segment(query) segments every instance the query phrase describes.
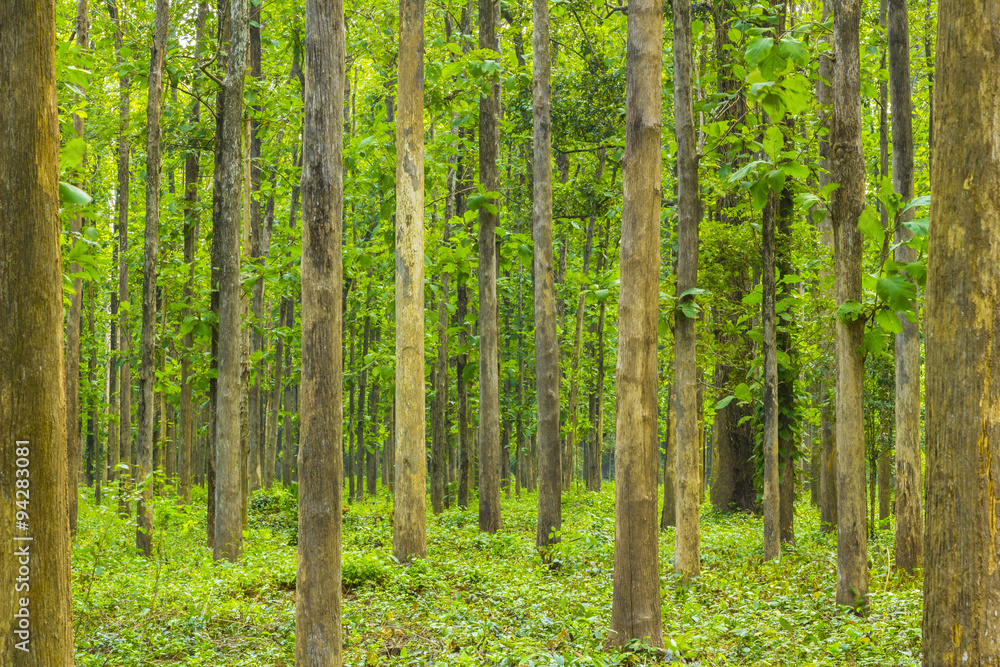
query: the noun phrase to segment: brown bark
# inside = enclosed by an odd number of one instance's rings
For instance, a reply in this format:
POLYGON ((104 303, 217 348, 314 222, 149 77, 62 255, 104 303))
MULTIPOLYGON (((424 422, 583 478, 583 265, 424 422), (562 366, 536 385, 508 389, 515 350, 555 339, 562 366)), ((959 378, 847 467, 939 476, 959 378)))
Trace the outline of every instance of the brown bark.
MULTIPOLYGON (((433 406, 433 426, 431 488, 432 507, 435 514, 439 514, 445 507, 445 483, 447 460, 447 440, 450 429, 446 419, 448 399, 448 281, 449 277, 447 273, 442 271, 440 278, 441 286, 441 295, 438 306, 438 348, 434 376, 435 396, 433 406)), ((450 226, 446 218, 444 225, 442 244, 447 247, 450 235, 450 226)))
MULTIPOLYGON (((196 140, 192 138, 188 146, 188 152, 185 158, 185 198, 183 235, 184 239, 184 262, 190 266, 183 296, 186 307, 183 312, 184 318, 191 317, 194 297, 195 258, 200 217, 197 209, 200 174, 200 160, 196 140)), ((191 482, 191 461, 194 438, 191 375, 191 351, 194 337, 190 331, 183 336, 181 362, 179 488, 183 504, 190 504, 191 482)), ((195 57, 200 65, 208 5, 207 0, 202 0, 197 7, 195 57)), ((190 116, 193 123, 199 122, 201 112, 199 99, 192 101, 190 116)), ((197 76, 191 86, 198 91, 197 76)))
POLYGON ((780 559, 781 553, 780 528, 780 499, 778 433, 779 428, 778 375, 775 311, 776 286, 775 281, 775 195, 771 193, 764 208, 762 219, 762 298, 761 315, 763 335, 762 351, 764 360, 763 381, 763 412, 764 416, 763 437, 763 507, 764 513, 763 532, 764 560, 780 559))
MULTIPOLYGON (((782 278, 792 275, 792 219, 795 213, 792 189, 786 188, 777 196, 775 257, 778 271, 776 293, 776 306, 779 316, 776 320, 776 347, 787 362, 779 365, 777 390, 778 410, 778 447, 780 479, 779 497, 780 538, 783 543, 794 544, 794 509, 796 476, 795 463, 795 384, 798 374, 798 363, 787 321, 782 326, 783 316, 791 315, 786 305, 779 305, 789 297, 789 286, 782 278)), ((785 119, 790 132, 795 132, 792 119, 785 119)), ((786 149, 792 148, 786 135, 786 149)))
POLYGON ((213 236, 213 244, 218 244, 218 362, 215 430, 215 531, 213 558, 237 561, 242 550, 244 486, 241 480, 246 461, 241 448, 240 389, 241 382, 240 283, 240 143, 244 77, 248 39, 247 0, 230 0, 229 29, 230 36, 227 69, 221 92, 219 155, 215 175, 219 200, 219 211, 213 236))
MULTIPOLYGON (((676 313, 675 336, 675 381, 677 393, 677 467, 676 471, 677 533, 675 552, 675 570, 685 578, 700 574, 700 534, 699 513, 701 449, 698 420, 698 373, 695 356, 696 350, 695 320, 678 309, 676 313)), ((678 259, 676 288, 678 301, 686 291, 696 287, 698 260, 698 230, 701 212, 698 188, 698 158, 696 151, 692 85, 693 56, 691 42, 691 0, 674 0, 674 72, 675 130, 677 142, 678 204, 678 259)))
MULTIPOLYGON (((499 218, 498 213, 489 211, 488 206, 499 207, 499 200, 489 200, 488 204, 479 209, 478 255, 479 299, 478 333, 479 337, 479 531, 494 533, 501 528, 500 494, 500 448, 498 322, 497 311, 497 251, 496 228, 499 218)), ((497 164, 500 105, 500 81, 496 80, 491 83, 489 94, 479 97, 479 181, 487 191, 500 191, 500 179, 497 164)), ((499 55, 500 0, 479 0, 479 48, 494 50, 499 55)))
POLYGON ((676 395, 671 384, 667 386, 667 407, 665 417, 665 426, 663 438, 664 448, 663 489, 664 494, 661 514, 660 529, 664 530, 669 527, 676 527, 676 402, 676 395))
MULTIPOLYGON (((861 302, 862 240, 857 224, 865 203, 865 176, 861 120, 859 34, 861 0, 834 0, 834 46, 836 61, 832 90, 831 177, 841 185, 833 194, 831 204, 835 252, 835 289, 838 308, 848 301, 861 302)), ((863 318, 844 320, 837 318, 837 379, 836 406, 838 549, 837 603, 857 608, 867 607, 868 582, 866 512, 864 480, 865 460, 864 423, 862 406, 864 373, 862 349, 865 324, 863 318)))
MULTIPOLYGON (((895 559, 897 567, 911 572, 922 565, 923 545, 923 507, 921 473, 920 394, 920 347, 919 324, 900 316, 903 329, 895 338, 896 364, 895 443, 896 505, 895 559)), ((894 191, 907 201, 914 196, 914 169, 908 21, 906 3, 899 0, 888 0, 888 50, 892 119, 893 181, 894 191)), ((917 252, 905 245, 900 245, 895 252, 895 261, 905 263, 916 261, 917 252)), ((908 241, 913 235, 900 224, 894 240, 898 243, 908 241)), ((908 221, 913 215, 912 210, 900 215, 899 221, 908 221)))
POLYGON ((296 665, 303 667, 340 667, 342 663, 341 609, 341 521, 343 458, 342 314, 343 278, 341 258, 343 218, 343 95, 346 64, 343 3, 339 1, 306 0, 306 88, 302 183, 303 212, 302 305, 302 400, 299 480, 299 536, 296 599, 296 665))
POLYGON ((426 506, 424 332, 424 225, 423 106, 424 0, 400 0, 400 53, 398 79, 399 108, 396 123, 396 329, 396 396, 395 427, 397 439, 395 455, 393 555, 401 562, 426 557, 426 506))
POLYGON ((0 587, 0 664, 16 667, 62 667, 74 664, 72 616, 68 482, 66 391, 63 359, 61 230, 58 193, 59 139, 56 80, 56 10, 54 1, 13 1, 0 4, 0 26, 4 26, 0 47, 0 146, 0 253, 0 359, 0 485, 5 499, 0 505, 0 587), (27 528, 18 525, 21 510, 28 514, 27 528), (22 575, 21 566, 30 569, 30 590, 22 575), (24 615, 29 628, 20 624, 24 615))
POLYGON ((156 288, 160 210, 160 123, 163 86, 162 75, 167 40, 169 0, 157 0, 148 85, 146 157, 146 207, 144 245, 142 319, 141 328, 139 390, 137 409, 138 480, 144 487, 138 504, 137 517, 136 548, 149 558, 152 554, 152 516, 148 506, 152 499, 152 480, 148 477, 153 471, 153 434, 155 373, 154 366, 157 297, 156 288))
POLYGON ((1000 484, 1000 429, 996 416, 1000 399, 1000 378, 994 370, 1000 360, 996 338, 1000 325, 1000 267, 996 240, 1000 227, 1000 124, 996 96, 1000 66, 1000 17, 993 2, 943 0, 939 6, 935 101, 934 152, 926 310, 926 457, 927 483, 923 615, 923 664, 928 667, 967 665, 975 667, 1000 664, 1000 567, 1000 535, 997 531, 997 488, 1000 484))
MULTIPOLYGON (((661 166, 661 72, 663 10, 660 1, 631 0, 628 15, 626 94, 626 141, 622 164, 624 179, 621 254, 621 292, 619 303, 617 379, 615 545, 610 642, 621 646, 636 638, 662 647, 662 640, 657 518, 657 475, 659 451, 657 433, 658 371, 657 356, 659 302, 661 166)), ((683 67, 690 60, 691 10, 690 0, 675 0, 675 47, 688 52, 679 58, 675 70, 683 81, 687 70, 690 94, 690 70, 683 67)), ((680 93, 678 127, 691 120, 690 99, 680 93)))
POLYGON ((538 461, 538 520, 535 544, 540 548, 558 541, 561 528, 561 488, 563 475, 560 435, 560 370, 554 274, 552 204, 551 109, 549 14, 548 0, 533 0, 533 47, 534 51, 533 74, 533 147, 532 168, 533 180, 533 265, 538 461))

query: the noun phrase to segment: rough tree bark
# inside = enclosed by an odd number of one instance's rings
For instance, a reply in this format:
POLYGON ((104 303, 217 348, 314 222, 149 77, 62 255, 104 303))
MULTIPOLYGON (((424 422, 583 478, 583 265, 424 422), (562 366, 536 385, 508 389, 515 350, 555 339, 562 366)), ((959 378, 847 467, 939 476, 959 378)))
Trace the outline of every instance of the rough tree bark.
MULTIPOLYGON (((923 511, 921 475, 920 400, 920 355, 919 324, 901 316, 902 331, 896 336, 896 392, 895 415, 896 507, 895 559, 897 567, 911 572, 922 565, 923 511)), ((892 117, 893 184, 895 192, 908 202, 914 195, 914 170, 911 93, 907 4, 904 0, 888 0, 888 52, 892 117)), ((917 252, 905 245, 898 245, 894 258, 897 262, 909 263, 917 260, 917 252)), ((913 235, 900 224, 894 240, 899 243, 909 240, 913 235)), ((912 219, 912 210, 900 215, 900 222, 912 219)))
MULTIPOLYGON (((441 295, 438 305, 438 347, 434 377, 435 393, 433 408, 433 428, 431 484, 432 507, 435 514, 439 514, 445 507, 445 484, 447 460, 448 434, 450 430, 447 423, 448 382, 448 274, 443 270, 440 277, 441 287, 441 295)), ((442 244, 447 247, 450 235, 450 226, 447 218, 444 223, 442 244)))
POLYGON ((1000 247, 995 243, 1000 229, 1000 121, 996 93, 1000 85, 1000 16, 995 3, 987 0, 941 0, 939 7, 935 101, 934 151, 926 311, 926 434, 927 478, 922 661, 926 667, 965 665, 976 667, 1000 664, 1000 567, 1000 535, 997 531, 997 489, 1000 484, 1000 377, 994 370, 1000 362, 996 335, 1000 328, 1000 247))
POLYGON ((148 84, 146 156, 146 197, 143 280, 142 324, 141 328, 139 390, 137 413, 138 481, 143 484, 143 491, 138 503, 137 518, 136 546, 147 557, 152 556, 152 517, 148 507, 153 493, 152 480, 147 478, 153 471, 153 434, 155 370, 154 365, 157 298, 156 290, 159 229, 160 175, 160 121, 163 86, 162 75, 167 40, 169 0, 157 0, 148 84))
MULTIPOLYGON (((832 85, 831 176, 841 186, 833 192, 831 204, 835 254, 835 287, 837 308, 849 301, 861 302, 862 240, 857 224, 865 203, 865 175, 861 119, 859 32, 861 0, 835 0, 833 4, 836 63, 832 85)), ((838 318, 836 325, 837 363, 836 409, 838 549, 837 603, 860 608, 867 606, 868 580, 865 484, 865 439, 862 403, 864 375, 862 349, 864 330, 864 319, 847 320, 838 318)))
MULTIPOLYGON (((610 643, 621 646, 637 638, 662 647, 661 605, 659 590, 657 503, 658 440, 657 433, 658 368, 657 355, 659 299, 661 167, 661 93, 663 8, 659 0, 632 0, 628 11, 626 102, 626 143, 623 158, 624 191, 620 261, 622 293, 619 302, 617 383, 615 545, 610 643)), ((674 16, 685 36, 678 48, 686 48, 690 59, 690 0, 675 0, 674 16)), ((685 109, 683 93, 678 108, 685 109)), ((684 123, 682 110, 678 126, 684 123)), ((683 80, 683 66, 678 70, 683 80)), ((686 109, 691 110, 689 96, 686 109)))
POLYGON ((58 193, 59 135, 56 82, 56 10, 54 1, 14 0, 0 4, 0 91, 0 194, 0 312, 0 406, 0 487, 4 499, 0 504, 0 587, 0 664, 16 667, 72 666, 74 654, 71 618, 69 505, 66 491, 68 478, 66 392, 63 358, 61 230, 58 193), (30 592, 15 581, 24 562, 22 553, 30 559, 30 592), (28 511, 28 530, 17 525, 19 511, 28 511), (29 614, 30 630, 21 626, 22 617, 29 614))
MULTIPOLYGON (((698 419, 698 373, 695 356, 696 350, 695 319, 688 317, 678 309, 676 313, 675 336, 675 382, 677 391, 676 492, 677 532, 675 558, 675 570, 686 578, 700 574, 700 544, 699 503, 702 483, 700 474, 701 452, 698 419)), ((677 144, 678 204, 678 238, 677 297, 693 299, 693 295, 683 296, 687 291, 696 287, 698 258, 698 230, 701 212, 698 188, 698 158, 696 150, 692 86, 693 55, 691 40, 691 0, 674 0, 674 69, 675 129, 677 144)))
POLYGON ((218 244, 218 355, 215 457, 215 530, 213 558, 237 561, 242 550, 243 498, 241 459, 245 460, 241 447, 240 385, 241 381, 240 284, 240 147, 244 78, 247 57, 248 31, 247 0, 229 0, 229 46, 227 70, 222 89, 220 155, 215 177, 218 187, 219 211, 213 236, 213 244, 218 244))
POLYGON ((533 267, 538 455, 539 459, 537 547, 543 547, 558 541, 561 528, 561 504, 562 464, 560 434, 560 373, 554 281, 552 202, 552 167, 550 118, 551 110, 549 28, 548 0, 533 0, 533 155, 532 159, 533 189, 533 267))
POLYGON ((400 51, 398 81, 399 106, 396 127, 397 158, 396 163, 396 397, 395 426, 397 439, 395 455, 393 554, 401 562, 426 557, 426 506, 424 338, 424 229, 423 104, 424 0, 400 0, 400 51))
POLYGON ((303 667, 340 667, 342 663, 341 613, 341 526, 343 459, 342 315, 343 141, 343 95, 346 64, 343 1, 307 0, 305 49, 306 85, 302 183, 303 212, 302 307, 302 406, 300 420, 299 533, 296 606, 296 665, 303 667))
MULTIPOLYGON (((501 528, 500 494, 500 442, 497 292, 497 251, 496 228, 499 217, 496 211, 500 200, 489 200, 479 211, 478 258, 479 288, 479 315, 478 319, 479 339, 479 527, 480 531, 494 533, 501 528)), ((500 191, 500 180, 497 166, 498 142, 498 125, 500 109, 500 81, 491 83, 490 94, 479 97, 479 165, 480 183, 489 192, 500 191)), ((499 52, 500 2, 496 0, 479 0, 479 48, 499 52)))

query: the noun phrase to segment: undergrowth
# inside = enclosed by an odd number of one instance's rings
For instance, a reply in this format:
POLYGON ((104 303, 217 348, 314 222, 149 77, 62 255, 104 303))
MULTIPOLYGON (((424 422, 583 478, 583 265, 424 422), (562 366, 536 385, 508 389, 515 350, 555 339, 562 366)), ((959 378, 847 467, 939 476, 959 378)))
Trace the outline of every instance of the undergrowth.
MULTIPOLYGON (((428 519, 428 559, 402 567, 392 559, 392 497, 387 492, 348 507, 343 518, 343 630, 346 665, 494 665, 507 666, 684 664, 711 665, 919 665, 921 603, 920 582, 900 575, 892 565, 892 526, 870 539, 871 590, 869 615, 861 618, 835 604, 835 535, 820 533, 816 511, 803 502, 796 506, 796 546, 785 545, 780 563, 762 563, 762 526, 759 517, 718 514, 705 506, 702 511, 702 577, 686 587, 672 576, 673 529, 661 533, 660 560, 665 654, 638 645, 615 651, 606 647, 611 608, 614 524, 614 487, 607 483, 600 494, 572 493, 564 498, 562 542, 551 555, 558 567, 543 563, 534 548, 537 495, 502 501, 504 527, 497 535, 479 534, 475 504, 467 512, 453 508, 428 519)), ((119 518, 114 500, 97 507, 85 490, 73 552, 74 624, 78 665, 128 667, 169 664, 212 667, 291 666, 294 661, 294 629, 297 509, 294 489, 259 492, 252 498, 244 556, 238 564, 214 563, 205 542, 205 492, 195 488, 190 509, 162 499, 155 502, 154 556, 148 559, 135 555, 133 518, 119 518)))

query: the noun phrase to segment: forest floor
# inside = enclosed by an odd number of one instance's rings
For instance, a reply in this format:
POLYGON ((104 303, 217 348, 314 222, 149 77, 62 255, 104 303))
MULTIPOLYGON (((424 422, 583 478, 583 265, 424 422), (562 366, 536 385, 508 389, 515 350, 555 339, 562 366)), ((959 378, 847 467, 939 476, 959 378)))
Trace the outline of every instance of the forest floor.
MULTIPOLYGON (((611 611, 614 521, 614 486, 605 483, 601 494, 571 493, 563 501, 563 543, 555 552, 561 566, 554 570, 542 563, 534 548, 537 495, 503 501, 503 528, 496 536, 478 533, 476 507, 464 512, 453 508, 428 520, 428 559, 403 568, 392 562, 392 500, 388 492, 349 507, 343 521, 345 666, 377 665, 621 665, 662 664, 647 650, 613 651, 605 648, 611 611)), ((293 665, 297 517, 295 495, 281 489, 254 495, 243 559, 237 564, 214 564, 204 539, 205 493, 196 487, 191 510, 157 500, 153 559, 134 555, 134 523, 118 518, 112 499, 97 507, 88 488, 81 493, 79 532, 73 547, 74 625, 79 667, 173 665, 266 667, 293 665)), ((717 514, 706 504, 702 510, 702 576, 695 586, 681 587, 672 575, 673 529, 661 533, 660 548, 664 641, 671 658, 696 665, 919 665, 922 582, 902 577, 887 561, 892 553, 892 530, 881 530, 869 544, 871 571, 871 611, 862 619, 835 605, 835 535, 820 533, 817 512, 804 501, 796 506, 796 547, 785 547, 780 562, 762 564, 762 522, 757 516, 717 514)))

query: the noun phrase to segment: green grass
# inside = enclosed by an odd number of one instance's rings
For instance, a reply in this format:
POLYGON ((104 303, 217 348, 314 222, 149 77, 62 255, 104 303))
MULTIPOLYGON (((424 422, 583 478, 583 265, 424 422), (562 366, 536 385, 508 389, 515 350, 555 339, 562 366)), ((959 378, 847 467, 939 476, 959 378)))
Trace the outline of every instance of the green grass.
MULTIPOLYGON (((495 535, 478 534, 475 506, 467 513, 452 509, 428 520, 428 559, 403 568, 392 561, 392 497, 385 493, 349 508, 343 522, 345 665, 620 665, 659 664, 649 650, 611 651, 604 646, 610 620, 614 529, 613 486, 606 484, 600 495, 574 493, 564 498, 563 544, 556 549, 557 570, 545 566, 533 550, 537 495, 503 501, 504 529, 495 535)), ((294 664, 295 497, 281 490, 253 497, 243 560, 238 564, 214 564, 204 539, 205 493, 196 488, 191 513, 163 500, 156 503, 155 555, 151 560, 134 555, 134 523, 119 518, 109 502, 97 507, 85 489, 73 555, 74 626, 79 666, 133 667, 142 665, 275 666, 294 664)), ((673 530, 661 533, 660 552, 665 647, 692 665, 918 665, 922 583, 887 569, 892 549, 892 530, 881 531, 868 547, 871 566, 871 611, 863 619, 835 605, 835 536, 819 533, 817 512, 802 502, 796 507, 797 546, 785 548, 781 562, 762 564, 761 519, 744 515, 720 515, 705 506, 702 512, 702 578, 693 586, 683 587, 672 576, 673 530)))

